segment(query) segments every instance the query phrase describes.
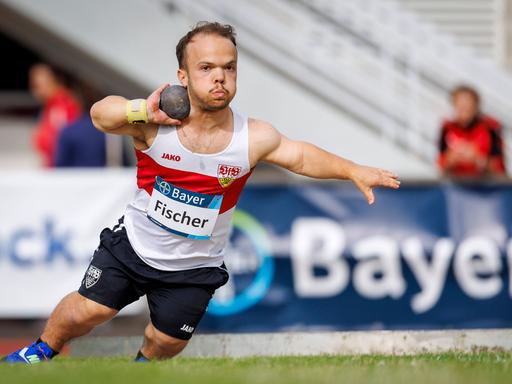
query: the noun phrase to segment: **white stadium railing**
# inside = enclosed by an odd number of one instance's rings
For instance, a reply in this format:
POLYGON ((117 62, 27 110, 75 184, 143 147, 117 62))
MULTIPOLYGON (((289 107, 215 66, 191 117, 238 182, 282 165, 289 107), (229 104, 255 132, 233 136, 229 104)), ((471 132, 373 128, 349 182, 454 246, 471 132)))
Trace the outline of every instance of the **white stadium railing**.
POLYGON ((400 4, 413 11, 418 17, 431 23, 439 30, 454 36, 459 43, 469 47, 478 54, 492 58, 499 63, 504 63, 506 56, 506 4, 507 0, 398 0, 400 4))
POLYGON ((512 169, 512 109, 510 105, 512 98, 512 77, 498 67, 492 60, 478 57, 469 49, 458 44, 453 37, 441 33, 431 25, 418 20, 416 16, 394 0, 240 0, 236 1, 220 0, 213 2, 206 0, 157 0, 166 3, 171 3, 183 13, 197 20, 219 20, 235 24, 240 36, 240 47, 281 73, 291 78, 333 105, 345 111, 387 139, 396 143, 430 164, 436 157, 440 118, 449 112, 448 89, 461 82, 472 84, 481 92, 484 102, 484 109, 504 123, 509 169, 512 169))

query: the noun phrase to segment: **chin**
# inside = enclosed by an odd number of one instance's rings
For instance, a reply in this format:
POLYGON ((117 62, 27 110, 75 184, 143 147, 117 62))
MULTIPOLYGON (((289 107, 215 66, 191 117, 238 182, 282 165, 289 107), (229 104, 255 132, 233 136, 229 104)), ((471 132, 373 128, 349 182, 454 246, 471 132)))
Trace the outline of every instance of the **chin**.
POLYGON ((228 107, 229 106, 229 102, 228 104, 218 105, 214 106, 210 105, 204 107, 203 109, 206 111, 212 111, 210 112, 218 111, 222 110, 228 107))
POLYGON ((204 104, 203 109, 209 111, 219 111, 224 109, 228 107, 230 103, 230 100, 216 100, 216 101, 204 104))

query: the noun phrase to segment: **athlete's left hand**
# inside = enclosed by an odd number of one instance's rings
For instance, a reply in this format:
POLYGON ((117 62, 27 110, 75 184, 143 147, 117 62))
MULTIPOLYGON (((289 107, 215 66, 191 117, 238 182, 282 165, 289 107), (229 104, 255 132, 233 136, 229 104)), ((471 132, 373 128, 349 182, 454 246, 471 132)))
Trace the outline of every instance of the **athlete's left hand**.
POLYGON ((389 171, 376 168, 358 165, 355 164, 350 174, 350 178, 366 198, 370 205, 374 203, 375 199, 373 191, 373 188, 381 186, 396 189, 401 185, 397 175, 389 171))

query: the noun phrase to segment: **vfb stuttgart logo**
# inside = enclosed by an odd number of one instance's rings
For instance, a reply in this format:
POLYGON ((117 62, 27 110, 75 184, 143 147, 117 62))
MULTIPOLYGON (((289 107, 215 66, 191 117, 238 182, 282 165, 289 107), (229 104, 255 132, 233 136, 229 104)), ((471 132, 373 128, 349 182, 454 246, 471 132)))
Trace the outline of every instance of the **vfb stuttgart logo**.
POLYGON ((86 273, 85 280, 85 284, 86 288, 89 288, 96 284, 101 276, 102 270, 92 265, 90 265, 86 273))
POLYGON ((241 167, 237 166, 225 165, 221 164, 218 166, 217 177, 218 175, 218 180, 221 186, 225 188, 229 186, 236 178, 241 172, 241 167))

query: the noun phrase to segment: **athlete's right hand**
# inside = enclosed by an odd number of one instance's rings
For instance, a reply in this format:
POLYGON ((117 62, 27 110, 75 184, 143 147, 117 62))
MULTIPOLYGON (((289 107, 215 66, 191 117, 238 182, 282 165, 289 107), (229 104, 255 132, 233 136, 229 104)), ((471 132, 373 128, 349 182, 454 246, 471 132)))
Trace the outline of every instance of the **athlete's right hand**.
POLYGON ((181 125, 181 121, 169 117, 166 113, 159 109, 160 95, 163 90, 169 86, 169 84, 165 83, 152 93, 150 95, 147 99, 147 106, 148 122, 152 124, 163 125, 169 125, 173 126, 177 125, 181 125))

